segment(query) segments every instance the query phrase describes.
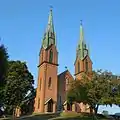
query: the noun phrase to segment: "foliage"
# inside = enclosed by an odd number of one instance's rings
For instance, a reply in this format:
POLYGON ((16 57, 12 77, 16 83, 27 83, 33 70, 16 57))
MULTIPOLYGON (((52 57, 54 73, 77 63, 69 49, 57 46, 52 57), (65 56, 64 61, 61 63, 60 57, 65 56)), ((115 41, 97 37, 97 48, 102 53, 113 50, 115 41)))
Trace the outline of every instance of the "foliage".
POLYGON ((21 111, 23 115, 26 114, 28 114, 33 113, 34 107, 34 101, 36 94, 36 90, 34 89, 24 98, 24 102, 23 100, 21 106, 21 111))
POLYGON ((71 82, 71 87, 70 85, 71 90, 70 88, 67 94, 67 99, 69 103, 71 103, 75 101, 78 102, 83 102, 84 100, 84 103, 86 99, 87 101, 87 92, 86 94, 87 90, 86 87, 87 89, 87 84, 85 83, 87 83, 86 79, 82 79, 84 80, 76 80, 71 82))
POLYGON ((2 105, 3 107, 3 102, 4 96, 3 91, 5 84, 5 79, 7 71, 8 65, 8 56, 7 49, 3 46, 5 45, 0 45, 0 109, 2 105))
POLYGON ((113 102, 112 103, 119 106, 120 104, 120 79, 115 79, 111 82, 112 86, 111 84, 112 88, 111 92, 110 90, 111 99, 109 99, 113 102))
POLYGON ((25 62, 17 61, 9 61, 8 66, 8 71, 6 79, 6 85, 4 91, 4 101, 7 109, 9 106, 12 110, 16 108, 18 106, 20 106, 25 97, 28 92, 28 91, 32 91, 33 89, 33 84, 34 82, 32 74, 29 72, 27 66, 25 62))
POLYGON ((77 80, 73 81, 72 85, 71 83, 71 88, 68 92, 67 97, 68 101, 73 102, 75 101, 80 103, 81 102, 89 104, 89 105, 92 110, 93 108, 96 114, 99 106, 100 105, 109 105, 107 104, 111 105, 116 101, 114 100, 113 99, 112 95, 114 95, 113 90, 113 86, 114 88, 112 73, 110 72, 99 70, 97 72, 93 71, 92 76, 92 78, 88 78, 87 76, 83 75, 83 78, 81 80, 77 80))
POLYGON ((5 81, 5 77, 7 72, 8 62, 8 56, 7 49, 3 46, 5 45, 0 45, 0 87, 2 87, 5 81))

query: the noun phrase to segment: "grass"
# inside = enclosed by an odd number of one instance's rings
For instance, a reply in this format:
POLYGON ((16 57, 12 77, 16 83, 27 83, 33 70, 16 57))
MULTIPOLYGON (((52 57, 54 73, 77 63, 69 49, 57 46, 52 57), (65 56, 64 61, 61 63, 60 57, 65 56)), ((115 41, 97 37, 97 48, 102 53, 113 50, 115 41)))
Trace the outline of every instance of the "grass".
MULTIPOLYGON (((84 113, 69 112, 61 112, 63 113, 58 114, 60 113, 51 113, 41 114, 37 114, 35 113, 31 115, 25 116, 18 118, 16 119, 19 120, 108 120, 105 116, 99 115, 98 115, 95 117, 92 116, 92 115, 84 113)), ((0 119, 1 120, 12 120, 9 118, 7 119, 0 119)))
POLYGON ((12 118, 12 116, 11 115, 7 115, 6 118, 0 118, 0 120, 11 120, 12 118))
POLYGON ((27 116, 24 116, 20 118, 17 119, 20 120, 49 120, 47 119, 58 117, 60 115, 57 113, 53 113, 39 114, 35 114, 37 113, 27 116))
POLYGON ((52 120, 108 120, 105 116, 99 115, 95 117, 95 116, 85 113, 81 113, 71 112, 64 112, 60 114, 60 117, 49 119, 52 120))

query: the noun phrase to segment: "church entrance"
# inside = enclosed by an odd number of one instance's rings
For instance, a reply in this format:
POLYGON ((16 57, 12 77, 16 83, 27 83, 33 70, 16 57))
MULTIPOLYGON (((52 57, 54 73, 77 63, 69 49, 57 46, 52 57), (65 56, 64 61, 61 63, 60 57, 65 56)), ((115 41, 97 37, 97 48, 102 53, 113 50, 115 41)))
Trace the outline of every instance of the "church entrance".
POLYGON ((67 103, 67 109, 68 111, 72 111, 72 104, 67 103))
POLYGON ((48 101, 47 106, 47 112, 53 112, 53 100, 52 99, 48 101))

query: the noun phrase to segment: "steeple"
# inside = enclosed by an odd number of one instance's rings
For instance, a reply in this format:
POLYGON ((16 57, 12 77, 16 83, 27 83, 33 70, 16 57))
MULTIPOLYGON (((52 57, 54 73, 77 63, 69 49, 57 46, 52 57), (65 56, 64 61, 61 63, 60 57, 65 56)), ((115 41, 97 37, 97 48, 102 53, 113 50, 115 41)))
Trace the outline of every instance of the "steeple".
POLYGON ((50 13, 49 14, 47 27, 44 35, 43 40, 42 47, 45 49, 48 47, 52 44, 56 44, 55 40, 55 36, 54 27, 53 21, 52 8, 50 8, 50 13))
POLYGON ((80 25, 80 33, 79 42, 77 48, 77 58, 78 56, 81 60, 84 59, 85 56, 88 55, 88 51, 86 43, 84 37, 84 32, 82 23, 82 19, 80 25))
POLYGON ((74 64, 75 66, 75 78, 81 80, 83 75, 83 73, 84 73, 89 76, 92 74, 90 74, 92 71, 92 62, 89 55, 89 45, 88 47, 85 41, 84 34, 84 33, 82 21, 81 20, 80 27, 80 35, 78 45, 77 44, 76 59, 74 64))
POLYGON ((82 49, 84 41, 84 35, 82 23, 82 19, 80 25, 80 41, 79 39, 80 45, 81 50, 82 49))
POLYGON ((54 28, 53 21, 52 8, 50 8, 49 18, 48 19, 48 23, 47 27, 46 32, 49 32, 54 33, 54 28))
POLYGON ((53 20, 52 9, 50 9, 50 11, 48 19, 48 23, 46 29, 46 30, 43 37, 42 44, 39 55, 38 75, 38 83, 36 92, 35 105, 35 112, 42 112, 40 113, 47 112, 54 112, 54 114, 57 110, 58 96, 58 77, 57 73, 58 69, 58 54, 57 49, 55 43, 56 45, 55 38, 55 33, 54 29, 53 20), (47 107, 47 106, 51 106, 52 107, 47 107))
POLYGON ((90 48, 88 43, 88 54, 90 57, 90 48))

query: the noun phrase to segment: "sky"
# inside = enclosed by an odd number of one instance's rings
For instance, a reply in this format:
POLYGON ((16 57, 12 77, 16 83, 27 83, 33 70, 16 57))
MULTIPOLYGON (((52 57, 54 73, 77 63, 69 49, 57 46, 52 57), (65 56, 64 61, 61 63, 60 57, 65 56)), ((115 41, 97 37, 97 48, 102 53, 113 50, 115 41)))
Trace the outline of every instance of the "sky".
POLYGON ((90 47, 90 56, 93 63, 93 69, 95 70, 99 69, 108 70, 118 75, 120 74, 119 68, 120 66, 120 57, 119 53, 120 37, 120 9, 119 4, 120 6, 120 0, 58 0, 60 1, 54 0, 0 0, 0 36, 1 38, 0 43, 4 44, 7 48, 10 60, 20 60, 26 62, 30 71, 33 75, 35 80, 35 86, 36 88, 38 71, 37 67, 39 58, 39 53, 43 36, 47 25, 48 19, 49 10, 51 5, 53 6, 53 15, 55 31, 57 36, 57 47, 59 54, 58 58, 59 62, 58 72, 60 73, 64 71, 66 65, 73 76, 74 73, 74 63, 76 55, 76 49, 79 38, 80 20, 84 21, 83 22, 84 31, 85 39, 87 43, 90 47))

